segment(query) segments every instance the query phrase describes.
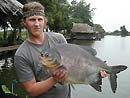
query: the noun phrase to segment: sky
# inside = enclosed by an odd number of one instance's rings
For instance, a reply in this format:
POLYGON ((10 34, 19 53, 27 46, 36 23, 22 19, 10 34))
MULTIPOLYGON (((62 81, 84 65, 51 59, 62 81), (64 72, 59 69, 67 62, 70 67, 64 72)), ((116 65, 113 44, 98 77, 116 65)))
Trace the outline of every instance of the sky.
MULTIPOLYGON (((120 27, 124 25, 125 25, 126 28, 129 32, 130 30, 130 0, 84 0, 88 3, 86 4, 91 3, 91 8, 96 8, 94 12, 96 14, 93 17, 93 23, 95 24, 99 24, 103 27, 106 32, 111 32, 116 30, 120 30, 120 27)), ((69 2, 73 0, 68 0, 69 2)), ((76 0, 79 1, 81 0, 76 0)))

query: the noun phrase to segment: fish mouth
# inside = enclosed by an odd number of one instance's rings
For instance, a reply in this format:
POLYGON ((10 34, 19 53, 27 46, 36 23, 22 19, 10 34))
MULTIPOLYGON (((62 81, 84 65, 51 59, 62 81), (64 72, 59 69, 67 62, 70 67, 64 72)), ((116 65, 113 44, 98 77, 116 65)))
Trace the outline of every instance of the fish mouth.
POLYGON ((49 58, 45 57, 42 53, 39 57, 41 62, 44 66, 48 67, 49 68, 58 66, 57 65, 55 59, 50 58, 48 57, 49 58))
POLYGON ((45 59, 46 60, 48 60, 48 62, 51 62, 53 59, 49 57, 45 56, 43 56, 45 55, 41 53, 41 57, 45 59))

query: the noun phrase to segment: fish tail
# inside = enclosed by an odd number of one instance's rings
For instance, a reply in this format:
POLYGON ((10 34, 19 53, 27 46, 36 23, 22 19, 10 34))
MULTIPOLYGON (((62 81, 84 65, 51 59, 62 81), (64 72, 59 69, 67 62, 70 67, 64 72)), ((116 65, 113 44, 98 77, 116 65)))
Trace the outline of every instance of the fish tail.
POLYGON ((121 65, 117 65, 119 66, 111 66, 111 70, 110 77, 109 76, 111 87, 114 94, 116 92, 117 84, 117 74, 120 73, 120 72, 125 70, 126 68, 127 70, 127 66, 121 65))

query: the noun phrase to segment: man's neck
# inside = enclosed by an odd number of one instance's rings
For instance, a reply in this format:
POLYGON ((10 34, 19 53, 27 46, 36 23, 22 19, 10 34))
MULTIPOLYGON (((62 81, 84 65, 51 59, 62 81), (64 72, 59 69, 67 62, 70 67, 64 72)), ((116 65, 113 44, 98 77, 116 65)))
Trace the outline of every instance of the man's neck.
POLYGON ((32 36, 29 36, 28 40, 32 43, 37 44, 42 44, 45 38, 45 34, 44 33, 40 33, 42 34, 36 37, 32 36))

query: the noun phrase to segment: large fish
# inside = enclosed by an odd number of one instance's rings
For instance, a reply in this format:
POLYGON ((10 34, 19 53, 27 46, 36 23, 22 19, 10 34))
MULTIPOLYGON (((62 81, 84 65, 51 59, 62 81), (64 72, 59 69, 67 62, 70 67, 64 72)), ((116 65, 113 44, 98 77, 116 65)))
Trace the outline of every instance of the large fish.
POLYGON ((71 84, 88 84, 92 86, 95 89, 100 92, 102 91, 101 88, 102 82, 102 78, 100 74, 101 69, 102 70, 106 71, 106 73, 108 73, 109 78, 111 86, 113 93, 115 93, 117 86, 117 76, 116 74, 120 72, 125 70, 128 67, 124 65, 111 66, 107 66, 106 62, 105 62, 93 55, 92 56, 92 52, 87 49, 80 47, 80 45, 72 44, 60 44, 55 47, 47 49, 42 51, 40 57, 42 64, 45 66, 52 72, 59 68, 63 68, 62 67, 66 69, 68 73, 68 77, 66 81, 67 82, 71 84))

